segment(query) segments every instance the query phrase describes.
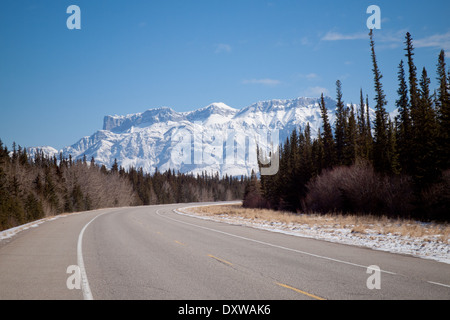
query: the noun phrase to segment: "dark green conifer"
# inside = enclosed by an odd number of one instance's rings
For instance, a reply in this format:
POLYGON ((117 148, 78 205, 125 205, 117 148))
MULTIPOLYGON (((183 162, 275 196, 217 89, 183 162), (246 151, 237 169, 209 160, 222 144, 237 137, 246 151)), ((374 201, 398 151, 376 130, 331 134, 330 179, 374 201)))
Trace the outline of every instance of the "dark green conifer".
POLYGON ((387 103, 381 81, 382 75, 379 69, 375 52, 375 45, 373 39, 373 30, 370 30, 370 40, 373 68, 372 70, 374 74, 375 99, 376 103, 375 109, 374 136, 373 149, 374 167, 377 172, 388 174, 392 171, 391 164, 389 160, 388 129, 388 116, 385 107, 387 103))

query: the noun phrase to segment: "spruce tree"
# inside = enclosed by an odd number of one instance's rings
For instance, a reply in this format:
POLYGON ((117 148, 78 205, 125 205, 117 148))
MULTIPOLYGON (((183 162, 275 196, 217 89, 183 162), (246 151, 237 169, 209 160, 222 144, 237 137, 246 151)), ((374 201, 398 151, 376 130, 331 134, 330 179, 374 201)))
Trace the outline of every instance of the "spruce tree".
POLYGON ((340 80, 336 80, 336 110, 335 133, 336 155, 336 160, 338 165, 344 164, 345 135, 347 123, 346 112, 344 103, 342 100, 342 85, 340 80))
POLYGON ((301 135, 299 136, 296 129, 294 129, 291 134, 290 138, 286 142, 283 155, 286 159, 284 169, 282 173, 283 179, 283 184, 281 187, 283 191, 279 194, 282 200, 284 210, 295 211, 299 204, 300 159, 300 154, 299 150, 300 142, 299 142, 301 135))
POLYGON ((313 176, 318 175, 321 173, 325 166, 324 161, 324 149, 323 140, 320 128, 319 128, 318 132, 317 139, 314 139, 312 145, 312 155, 314 167, 313 176))
POLYGON ((375 99, 376 103, 375 110, 376 117, 374 125, 374 140, 373 147, 374 167, 376 171, 387 174, 392 172, 389 160, 388 131, 388 116, 385 107, 387 103, 385 95, 381 84, 382 75, 379 69, 375 52, 375 45, 373 39, 373 30, 370 30, 370 42, 373 67, 375 92, 376 94, 375 99))
POLYGON ((417 151, 415 157, 414 177, 418 188, 422 189, 435 182, 439 174, 437 156, 437 124, 435 112, 433 108, 433 102, 430 93, 430 80, 428 77, 426 69, 423 68, 420 84, 419 98, 417 107, 415 124, 417 133, 414 140, 414 147, 417 151))
POLYGON ((4 146, 2 141, 0 138, 0 165, 2 165, 9 161, 10 160, 9 153, 6 146, 4 146))
POLYGON ((397 144, 396 133, 396 128, 395 130, 396 125, 392 122, 390 118, 389 117, 388 126, 388 154, 391 171, 394 174, 399 174, 401 170, 399 161, 399 157, 397 144))
POLYGON ((368 95, 366 95, 366 114, 367 120, 366 118, 367 131, 368 137, 372 140, 372 121, 370 117, 370 113, 369 100, 368 95))
POLYGON ((369 160, 373 162, 373 144, 372 125, 372 121, 370 113, 369 100, 368 95, 366 95, 366 118, 367 116, 366 123, 366 145, 367 149, 368 159, 369 160))
POLYGON ((26 219, 26 221, 32 221, 43 218, 44 216, 44 211, 42 205, 42 203, 35 197, 33 193, 29 193, 26 199, 24 207, 25 207, 26 219))
POLYGON ((350 111, 346 113, 348 113, 347 124, 345 128, 344 145, 343 160, 343 164, 349 166, 355 162, 357 153, 357 125, 355 117, 354 108, 353 104, 351 104, 350 111))
POLYGON ((311 130, 308 122, 304 131, 300 136, 299 143, 300 141, 300 168, 298 185, 299 189, 299 202, 297 206, 297 210, 303 209, 301 206, 302 200, 306 197, 307 193, 307 184, 313 175, 314 168, 313 164, 312 151, 311 130))
POLYGON ((57 187, 53 180, 52 175, 51 168, 46 168, 45 170, 43 195, 45 199, 50 205, 53 211, 53 213, 58 212, 59 206, 59 201, 57 193, 57 187))
POLYGON ((8 188, 8 181, 7 176, 2 166, 0 166, 0 230, 7 229, 9 211, 8 213, 8 206, 10 199, 10 194, 8 188))
POLYGON ((256 176, 255 172, 252 170, 250 179, 246 185, 245 188, 243 200, 243 207, 250 208, 260 208, 264 207, 265 200, 263 199, 260 188, 260 183, 256 176))
POLYGON ((397 91, 398 95, 398 100, 396 100, 396 105, 399 113, 396 119, 396 137, 400 164, 403 172, 409 174, 413 171, 414 156, 412 149, 412 127, 409 107, 408 88, 406 81, 403 60, 400 61, 398 75, 399 87, 397 91))
POLYGON ((362 88, 360 90, 360 106, 357 112, 357 153, 356 155, 358 158, 367 159, 369 158, 368 153, 368 147, 366 143, 367 139, 367 131, 366 118, 365 111, 366 113, 363 93, 362 88))
POLYGON ((116 159, 115 157, 114 162, 111 169, 111 173, 116 174, 119 172, 119 168, 117 160, 117 157, 116 159))
POLYGON ((410 105, 412 124, 414 126, 415 117, 415 113, 418 105, 419 97, 417 74, 417 69, 414 63, 414 57, 413 59, 414 53, 413 40, 411 34, 407 31, 405 45, 406 43, 406 48, 404 49, 406 52, 405 56, 408 58, 409 76, 409 83, 410 101, 410 105))
MULTIPOLYGON (((260 175, 260 183, 261 191, 263 198, 267 200, 267 205, 269 209, 275 209, 278 207, 279 199, 279 176, 281 175, 280 170, 274 175, 260 175)), ((260 172, 263 165, 259 160, 261 152, 258 147, 257 152, 258 165, 260 172)), ((279 146, 274 156, 280 158, 279 146)), ((263 158, 265 160, 264 163, 267 163, 269 161, 264 156, 263 158)))
POLYGON ((323 146, 324 164, 324 168, 330 168, 334 166, 336 161, 335 160, 335 146, 331 127, 328 116, 327 110, 325 105, 323 93, 321 96, 320 106, 323 128, 323 134, 322 132, 323 140, 323 146))
POLYGON ((439 124, 438 144, 439 152, 439 167, 443 170, 450 169, 450 69, 449 72, 449 78, 447 79, 445 58, 445 54, 444 50, 441 50, 438 60, 437 69, 437 78, 439 85, 436 99, 439 124))

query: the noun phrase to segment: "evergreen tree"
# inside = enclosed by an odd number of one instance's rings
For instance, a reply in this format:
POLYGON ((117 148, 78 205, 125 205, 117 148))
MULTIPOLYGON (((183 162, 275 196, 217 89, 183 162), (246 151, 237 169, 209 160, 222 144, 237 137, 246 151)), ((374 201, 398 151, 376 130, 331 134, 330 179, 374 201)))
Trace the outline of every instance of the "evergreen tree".
POLYGON ((445 54, 444 50, 441 50, 438 61, 437 70, 437 78, 439 85, 437 92, 436 105, 438 114, 439 124, 438 149, 439 147, 439 165, 442 170, 450 169, 450 69, 449 72, 449 78, 447 79, 445 58, 445 54))
POLYGON ((289 205, 287 202, 287 190, 289 187, 287 182, 290 181, 292 172, 290 156, 291 152, 291 142, 288 136, 285 142, 281 149, 280 156, 280 160, 278 178, 277 188, 277 192, 279 200, 277 204, 278 209, 284 210, 288 210, 289 205))
POLYGON ((287 159, 287 169, 285 173, 284 184, 285 190, 282 194, 282 198, 285 204, 284 208, 290 211, 295 211, 299 207, 300 201, 299 195, 301 182, 300 169, 301 164, 300 161, 300 139, 302 138, 302 134, 298 135, 297 130, 294 129, 291 134, 291 136, 287 145, 286 153, 287 159))
POLYGON ((399 85, 397 92, 399 97, 396 101, 396 105, 398 109, 399 114, 396 119, 396 137, 401 168, 403 172, 409 174, 413 171, 414 156, 412 149, 412 127, 409 107, 408 88, 405 77, 404 65, 402 60, 399 65, 398 77, 399 85))
POLYGON ((328 116, 327 110, 325 105, 323 93, 321 96, 320 106, 323 128, 323 148, 324 168, 330 168, 334 166, 336 162, 335 149, 335 145, 332 131, 328 116))
POLYGON ((11 162, 14 163, 15 163, 18 157, 16 146, 16 142, 14 141, 12 144, 13 151, 12 152, 11 162))
POLYGON ((415 161, 414 176, 417 186, 421 189, 429 185, 436 180, 439 174, 437 156, 437 122, 429 87, 430 83, 426 69, 423 68, 420 84, 419 99, 416 111, 416 115, 415 126, 417 127, 414 142, 414 146, 417 151, 415 155, 415 161))
POLYGON ((302 209, 302 200, 306 197, 307 191, 306 186, 309 181, 313 175, 314 170, 312 154, 311 130, 308 122, 304 131, 300 134, 299 145, 300 158, 299 163, 299 174, 297 183, 298 185, 298 198, 295 207, 297 211, 302 209))
POLYGON ((347 122, 346 112, 344 103, 342 100, 342 85, 340 80, 336 80, 336 110, 335 133, 336 158, 336 160, 338 165, 344 164, 344 160, 345 138, 346 140, 345 134, 346 130, 347 122))
POLYGON ((363 93, 362 88, 360 90, 360 106, 357 112, 357 142, 356 157, 369 160, 368 150, 369 152, 369 146, 367 137, 368 133, 368 129, 366 123, 366 112, 363 93))
POLYGON ((15 174, 14 174, 9 184, 10 188, 9 187, 9 191, 12 197, 17 198, 18 198, 21 196, 22 192, 22 189, 19 180, 15 174))
POLYGON ((346 120, 347 124, 345 130, 344 151, 343 156, 344 156, 343 160, 343 164, 348 166, 353 164, 355 162, 357 153, 357 125, 355 117, 354 108, 353 104, 352 104, 348 113, 348 120, 346 120))
POLYGON ((42 205, 42 203, 35 197, 33 193, 29 193, 26 199, 25 203, 26 221, 32 221, 40 219, 44 217, 44 211, 42 205))
POLYGON ((320 174, 325 167, 324 160, 324 147, 323 140, 320 128, 319 127, 317 139, 314 139, 314 140, 312 144, 312 157, 314 166, 313 175, 314 176, 320 174))
POLYGON ((374 141, 373 146, 374 166, 375 170, 381 173, 392 173, 391 163, 389 161, 389 149, 387 133, 388 135, 388 116, 385 107, 387 103, 381 82, 382 76, 378 67, 375 51, 375 45, 373 39, 373 30, 370 30, 370 41, 372 57, 375 88, 375 94, 376 92, 375 101, 376 101, 375 112, 376 117, 374 125, 374 141))
POLYGON ((243 201, 243 205, 244 207, 253 208, 263 208, 266 206, 266 202, 262 196, 260 187, 260 183, 256 176, 255 172, 252 170, 250 179, 246 185, 244 193, 243 201))
POLYGON ((44 186, 43 195, 45 199, 50 205, 54 213, 59 211, 59 201, 57 193, 57 188, 55 183, 52 177, 51 169, 50 168, 46 168, 45 172, 44 181, 44 186))
POLYGON ((401 170, 399 162, 399 157, 397 143, 395 126, 392 122, 390 118, 389 117, 388 126, 388 147, 389 145, 388 153, 389 161, 391 169, 392 174, 399 174, 401 170))
POLYGON ((19 153, 19 160, 18 158, 20 165, 24 166, 28 164, 28 157, 27 153, 26 148, 22 148, 24 149, 20 152, 19 153))
POLYGON ((117 160, 117 157, 116 159, 115 157, 114 162, 111 169, 111 173, 116 174, 119 172, 119 168, 117 160))
POLYGON ((366 121, 368 137, 370 138, 370 140, 371 142, 373 138, 372 135, 372 128, 370 114, 369 99, 367 94, 366 96, 366 117, 367 117, 366 121))
POLYGON ((301 162, 302 175, 305 181, 309 181, 309 180, 313 175, 315 171, 314 165, 313 152, 313 144, 311 136, 311 128, 309 122, 308 122, 305 129, 304 133, 304 137, 303 144, 301 149, 302 155, 301 153, 302 164, 301 162))
POLYGON ((84 210, 85 208, 84 196, 82 191, 81 188, 78 183, 75 183, 75 187, 74 185, 71 195, 71 199, 73 204, 73 209, 75 212, 79 212, 84 210))
POLYGON ((39 195, 41 195, 42 194, 44 189, 43 184, 41 180, 40 174, 38 173, 34 181, 33 181, 35 192, 39 195))
POLYGON ((409 76, 409 80, 410 102, 410 113, 412 121, 412 125, 415 126, 415 113, 418 105, 419 97, 417 74, 417 69, 414 63, 414 52, 413 42, 411 34, 407 31, 405 45, 406 43, 406 48, 404 49, 406 52, 405 56, 408 58, 409 76))
POLYGON ((367 128, 366 135, 366 143, 367 149, 368 159, 373 162, 373 142, 372 127, 370 114, 369 99, 367 94, 366 97, 366 118, 367 116, 366 123, 367 128))
MULTIPOLYGON (((8 220, 8 214, 9 216, 8 208, 9 198, 10 198, 8 190, 8 180, 5 172, 2 166, 0 166, 0 230, 7 228, 8 220)), ((0 144, 0 155, 2 147, 0 144)))

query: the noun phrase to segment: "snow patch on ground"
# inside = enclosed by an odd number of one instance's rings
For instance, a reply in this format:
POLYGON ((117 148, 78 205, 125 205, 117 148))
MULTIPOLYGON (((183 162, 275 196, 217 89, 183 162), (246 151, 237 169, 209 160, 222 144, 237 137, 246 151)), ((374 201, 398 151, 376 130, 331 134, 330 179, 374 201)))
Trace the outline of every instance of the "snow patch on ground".
POLYGON ((0 231, 0 241, 3 240, 9 239, 16 235, 20 232, 27 230, 31 228, 35 228, 39 226, 41 224, 47 221, 52 221, 65 216, 57 216, 55 217, 45 218, 35 221, 22 225, 9 229, 2 231, 0 231))
POLYGON ((51 216, 38 220, 27 223, 19 226, 2 231, 0 231, 0 241, 10 239, 19 233, 23 231, 27 230, 31 228, 36 228, 43 223, 50 221, 52 221, 72 215, 80 214, 85 212, 76 212, 74 213, 66 214, 62 214, 55 216, 51 216))
POLYGON ((176 210, 177 213, 203 219, 238 225, 291 235, 294 236, 304 237, 351 245, 371 248, 375 250, 387 251, 392 253, 405 254, 450 264, 450 244, 439 241, 434 237, 412 237, 395 234, 381 234, 367 228, 363 233, 353 231, 353 226, 349 226, 345 228, 335 228, 328 226, 285 223, 279 222, 273 222, 260 219, 251 219, 235 216, 230 216, 225 214, 213 216, 207 216, 188 212, 183 209, 176 210))

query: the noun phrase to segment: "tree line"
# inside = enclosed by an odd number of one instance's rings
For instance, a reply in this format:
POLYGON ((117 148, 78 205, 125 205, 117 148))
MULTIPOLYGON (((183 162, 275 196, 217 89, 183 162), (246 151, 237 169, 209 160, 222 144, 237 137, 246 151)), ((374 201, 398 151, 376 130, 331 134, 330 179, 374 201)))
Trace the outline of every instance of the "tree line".
POLYGON ((204 173, 196 175, 184 174, 170 170, 163 172, 156 170, 154 174, 144 173, 142 169, 132 168, 126 169, 118 165, 116 160, 110 170, 104 165, 96 165, 94 157, 89 161, 85 158, 74 161, 70 155, 68 159, 59 154, 59 159, 55 156, 46 156, 42 151, 36 152, 32 158, 28 154, 26 148, 18 147, 14 143, 11 151, 0 141, 0 231, 9 228, 49 216, 58 214, 92 210, 101 208, 145 205, 210 201, 224 201, 242 199, 244 188, 248 179, 244 177, 237 178, 226 175, 222 178, 217 175, 211 176, 204 173))
POLYGON ((273 176, 262 176, 258 180, 254 174, 244 194, 244 205, 250 207, 261 207, 298 212, 312 212, 327 213, 332 212, 362 214, 385 215, 393 217, 407 217, 428 220, 450 221, 450 125, 450 70, 446 71, 445 52, 441 50, 437 60, 436 78, 439 86, 433 91, 430 87, 431 80, 425 67, 421 69, 420 77, 414 61, 414 48, 411 33, 405 35, 405 63, 402 59, 398 66, 398 98, 395 103, 399 114, 392 120, 386 110, 387 102, 382 83, 382 75, 378 65, 372 31, 370 31, 370 44, 375 96, 375 117, 370 118, 368 97, 360 90, 360 106, 344 105, 341 80, 336 82, 336 117, 334 125, 330 123, 322 93, 320 106, 322 119, 322 126, 317 138, 312 139, 309 124, 303 129, 295 130, 274 155, 279 157, 279 172, 273 176))

